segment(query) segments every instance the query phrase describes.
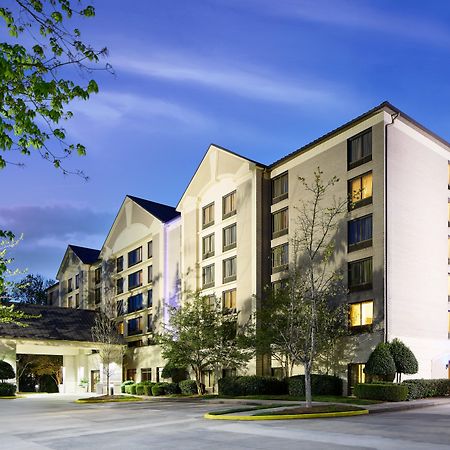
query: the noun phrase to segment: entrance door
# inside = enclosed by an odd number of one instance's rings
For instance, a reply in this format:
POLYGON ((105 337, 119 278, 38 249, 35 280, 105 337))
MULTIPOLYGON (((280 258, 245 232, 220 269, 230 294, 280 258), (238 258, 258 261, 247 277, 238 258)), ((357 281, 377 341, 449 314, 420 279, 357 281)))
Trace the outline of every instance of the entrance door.
POLYGON ((353 389, 356 384, 365 382, 365 375, 364 370, 365 364, 355 363, 357 364, 348 364, 348 394, 349 396, 353 395, 353 389))
POLYGON ((93 393, 97 392, 96 391, 97 385, 100 380, 100 371, 98 370, 91 370, 91 387, 90 391, 93 393))

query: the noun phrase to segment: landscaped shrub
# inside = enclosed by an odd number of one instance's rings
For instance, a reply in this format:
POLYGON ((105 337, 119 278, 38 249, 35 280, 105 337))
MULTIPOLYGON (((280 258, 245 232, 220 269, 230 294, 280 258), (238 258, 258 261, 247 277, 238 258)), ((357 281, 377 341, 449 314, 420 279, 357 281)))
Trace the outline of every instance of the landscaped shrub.
POLYGON ((121 387, 121 393, 126 393, 126 386, 133 384, 134 384, 134 381, 130 380, 125 380, 127 381, 122 382, 121 387))
POLYGON ((125 385, 125 393, 127 394, 136 395, 136 385, 133 381, 133 384, 131 384, 125 385))
POLYGON ((178 367, 169 361, 164 367, 162 371, 161 376, 162 378, 167 379, 171 378, 172 382, 177 383, 178 383, 183 380, 186 380, 188 376, 188 372, 186 368, 180 367, 178 367))
MULTIPOLYGON (((338 377, 330 375, 311 374, 311 387, 312 395, 334 395, 338 396, 342 395, 342 379, 338 377)), ((305 395, 305 375, 298 375, 289 378, 288 382, 289 386, 289 395, 301 397, 305 395)))
POLYGON ((354 394, 357 398, 364 399, 368 399, 397 402, 398 401, 403 401, 407 399, 408 394, 408 390, 407 386, 393 383, 389 383, 367 383, 357 384, 354 389, 354 394))
POLYGON ((389 344, 385 343, 379 343, 371 354, 365 366, 364 372, 370 376, 374 376, 381 379, 385 381, 391 381, 395 378, 396 368, 394 360, 390 352, 389 344))
POLYGON ((394 361, 398 377, 397 381, 401 381, 401 374, 414 374, 418 372, 418 361, 413 353, 403 342, 396 338, 389 345, 389 349, 394 361))
POLYGON ((197 386, 195 380, 189 380, 191 379, 187 380, 184 380, 179 382, 179 387, 181 391, 181 394, 186 395, 194 395, 198 393, 197 388, 197 386))
POLYGON ((15 385, 11 383, 4 382, 0 382, 0 397, 5 396, 14 396, 16 391, 16 385, 15 385))
POLYGON ((450 395, 450 379, 415 379, 411 380, 406 380, 401 384, 407 386, 408 390, 408 400, 431 397, 446 396, 450 395))
POLYGON ((155 383, 152 387, 152 395, 155 396, 160 396, 165 395, 165 385, 168 383, 155 383))
POLYGON ((164 387, 165 395, 171 395, 178 394, 181 392, 177 383, 173 383, 173 382, 171 383, 166 383, 164 387))
POLYGON ((219 387, 219 394, 222 395, 238 396, 255 395, 280 395, 287 394, 288 390, 287 383, 285 380, 280 380, 274 377, 252 376, 241 376, 239 377, 227 377, 220 379, 218 383, 219 387))
POLYGON ((13 367, 8 363, 6 361, 0 360, 0 380, 1 382, 5 382, 7 380, 16 378, 15 377, 15 373, 13 367))
POLYGON ((144 395, 144 385, 141 383, 137 383, 136 386, 136 395, 144 395))

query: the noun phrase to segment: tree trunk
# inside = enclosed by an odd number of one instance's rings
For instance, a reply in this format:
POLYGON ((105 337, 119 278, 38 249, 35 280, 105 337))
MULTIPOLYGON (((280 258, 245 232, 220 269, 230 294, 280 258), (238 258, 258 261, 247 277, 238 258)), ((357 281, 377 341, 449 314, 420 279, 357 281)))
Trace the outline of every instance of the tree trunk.
POLYGON ((304 363, 305 381, 305 393, 306 407, 309 408, 312 406, 312 401, 311 380, 311 369, 309 364, 308 363, 304 363))
POLYGON ((109 367, 106 373, 106 389, 107 387, 106 392, 107 390, 106 395, 110 395, 109 387, 110 383, 110 378, 109 367))
POLYGON ((197 391, 199 395, 203 395, 203 393, 201 383, 201 371, 202 370, 196 369, 194 370, 195 374, 196 381, 197 391))

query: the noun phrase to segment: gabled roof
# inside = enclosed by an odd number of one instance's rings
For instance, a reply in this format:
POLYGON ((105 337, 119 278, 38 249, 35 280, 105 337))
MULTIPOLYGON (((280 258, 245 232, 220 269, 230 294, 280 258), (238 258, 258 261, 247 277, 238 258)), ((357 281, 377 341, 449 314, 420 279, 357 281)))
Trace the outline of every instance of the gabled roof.
POLYGON ((424 134, 428 135, 432 140, 437 141, 447 147, 450 147, 450 143, 425 127, 387 101, 385 101, 377 106, 357 117, 337 128, 329 132, 289 154, 274 162, 269 166, 271 170, 278 165, 287 161, 325 141, 353 126, 360 122, 361 122, 378 113, 383 110, 387 112, 397 114, 399 118, 402 118, 408 122, 414 127, 419 130, 424 134))
POLYGON ((140 206, 148 212, 154 216, 162 222, 168 222, 177 217, 181 215, 174 207, 133 196, 127 194, 127 197, 140 206))
POLYGON ((0 329, 0 337, 39 340, 58 340, 81 341, 93 342, 91 330, 94 323, 96 312, 91 310, 83 310, 53 306, 33 305, 15 303, 15 309, 19 310, 31 315, 40 315, 41 317, 34 319, 22 320, 29 326, 23 327, 13 324, 1 324, 0 329))
POLYGON ((72 245, 67 246, 73 251, 84 264, 91 264, 95 262, 99 259, 100 251, 100 250, 84 247, 72 245))

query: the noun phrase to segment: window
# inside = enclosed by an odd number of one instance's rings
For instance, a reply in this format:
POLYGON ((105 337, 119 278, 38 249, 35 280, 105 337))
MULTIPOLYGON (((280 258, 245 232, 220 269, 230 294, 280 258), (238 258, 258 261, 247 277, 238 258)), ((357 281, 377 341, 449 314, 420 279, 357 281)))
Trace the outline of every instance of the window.
POLYGON ((137 381, 136 380, 136 369, 127 369, 127 380, 137 381))
POLYGON ((121 272, 123 269, 123 256, 121 256, 116 259, 116 269, 117 273, 121 272))
POLYGON ((350 201, 349 205, 349 209, 353 209, 362 206, 372 203, 372 171, 352 179, 348 183, 348 192, 350 201))
POLYGON ((142 260, 142 247, 140 247, 128 252, 128 267, 130 267, 141 262, 142 260))
POLYGON ((372 160, 372 131, 373 130, 369 129, 352 138, 347 141, 348 155, 348 168, 349 170, 360 165, 372 160))
POLYGON ((235 310, 236 308, 236 289, 231 289, 233 290, 228 290, 223 292, 223 308, 226 309, 231 310, 235 310))
POLYGON ((98 305, 101 301, 101 288, 95 288, 94 295, 94 300, 96 305, 98 305))
POLYGON ((223 229, 223 251, 226 251, 236 247, 237 235, 237 226, 238 225, 234 224, 223 229))
POLYGON ((448 261, 450 261, 450 237, 448 237, 448 261))
POLYGON ((128 298, 128 308, 127 312, 130 313, 140 310, 143 308, 143 294, 139 293, 128 298))
POLYGON ((124 279, 122 278, 120 278, 116 280, 116 294, 120 294, 123 293, 124 289, 124 279))
POLYGON ((202 259, 205 259, 214 256, 215 252, 215 242, 214 233, 209 235, 202 238, 202 259))
POLYGON ((215 378, 214 373, 212 370, 203 370, 201 373, 201 379, 206 389, 211 389, 214 391, 215 382, 215 378))
POLYGON ((348 286, 350 291, 354 291, 370 289, 372 288, 372 257, 365 259, 348 263, 348 286))
POLYGON ((348 364, 348 395, 353 395, 353 390, 355 385, 361 383, 365 383, 365 374, 364 372, 365 364, 358 363, 348 364))
POLYGON ((124 331, 124 325, 123 321, 117 323, 117 330, 118 334, 122 335, 123 337, 124 331))
POLYGON ((73 290, 73 279, 71 278, 69 279, 68 280, 68 292, 72 292, 73 290))
POLYGON ((153 293, 152 289, 149 289, 147 294, 148 296, 148 301, 147 305, 148 307, 152 307, 153 301, 153 293))
POLYGON ((71 308, 73 307, 72 302, 72 298, 74 297, 70 296, 69 296, 67 300, 67 307, 71 308))
POLYGON ((288 257, 288 243, 286 243, 272 248, 272 271, 273 273, 284 270, 287 268, 289 260, 288 257))
POLYGON ((156 367, 156 382, 159 383, 162 379, 162 375, 163 367, 156 367))
POLYGON ((148 279, 148 283, 153 283, 153 269, 152 265, 150 266, 148 266, 148 275, 147 273, 148 277, 147 277, 148 279))
POLYGON ((142 270, 140 270, 138 271, 128 275, 128 290, 130 290, 134 288, 142 285, 142 270))
POLYGON ((202 211, 202 224, 203 228, 205 228, 214 224, 214 203, 211 203, 203 208, 202 211))
POLYGON ((233 191, 233 192, 223 197, 222 201, 223 205, 223 219, 230 217, 236 214, 236 191, 233 191))
POLYGON ((448 298, 450 302, 450 273, 448 276, 448 298))
POLYGON ((214 286, 215 278, 215 268, 214 264, 210 265, 202 268, 202 284, 203 288, 206 288, 214 286))
POLYGON ((287 280, 285 279, 281 279, 283 280, 279 280, 272 282, 272 295, 274 296, 281 295, 283 292, 287 287, 287 280))
POLYGON ((210 308, 214 308, 216 305, 216 296, 214 295, 209 295, 205 296, 202 296, 202 298, 206 306, 207 306, 210 308))
POLYGON ((124 313, 124 301, 122 300, 118 300, 116 304, 117 317, 118 316, 122 316, 124 313))
POLYGON ((227 283, 236 280, 236 274, 237 256, 230 258, 223 261, 223 283, 227 283))
POLYGON ((288 207, 272 214, 272 239, 279 237, 288 233, 289 220, 288 217, 288 207))
POLYGON ((95 284, 99 284, 101 281, 101 267, 99 267, 95 269, 94 276, 94 280, 95 284))
POLYGON ((80 297, 79 293, 76 293, 75 296, 75 308, 79 308, 80 306, 80 297))
POLYGON ((78 289, 79 287, 79 281, 80 277, 79 274, 76 274, 75 277, 75 289, 78 289))
POLYGON ((288 197, 288 172, 285 172, 272 180, 272 203, 276 203, 288 197))
POLYGON ((450 226, 450 201, 448 204, 448 226, 450 226))
POLYGON ((141 371, 141 382, 150 381, 151 381, 152 368, 142 368, 141 371))
POLYGON ((147 253, 148 259, 151 258, 152 258, 153 254, 153 242, 151 241, 149 241, 147 245, 147 253))
POLYGON ((373 301, 371 300, 361 302, 349 304, 349 325, 351 328, 356 327, 363 327, 372 325, 373 321, 373 301))
POLYGON ((348 222, 348 250, 349 252, 363 248, 368 247, 372 245, 372 215, 368 215, 348 222))
POLYGON ((129 336, 138 334, 142 333, 142 317, 139 317, 128 320, 128 334, 129 336))
POLYGON ((147 332, 151 333, 152 331, 153 333, 153 319, 152 314, 148 314, 147 317, 147 332))
MULTIPOLYGON (((129 347, 127 348, 135 348, 142 347, 143 345, 142 340, 133 340, 135 341, 128 342, 127 346, 129 347)), ((135 371, 136 373, 136 369, 132 369, 135 371)))
POLYGON ((223 378, 230 377, 235 377, 237 374, 237 370, 234 368, 228 368, 226 369, 222 369, 222 376, 223 378))

